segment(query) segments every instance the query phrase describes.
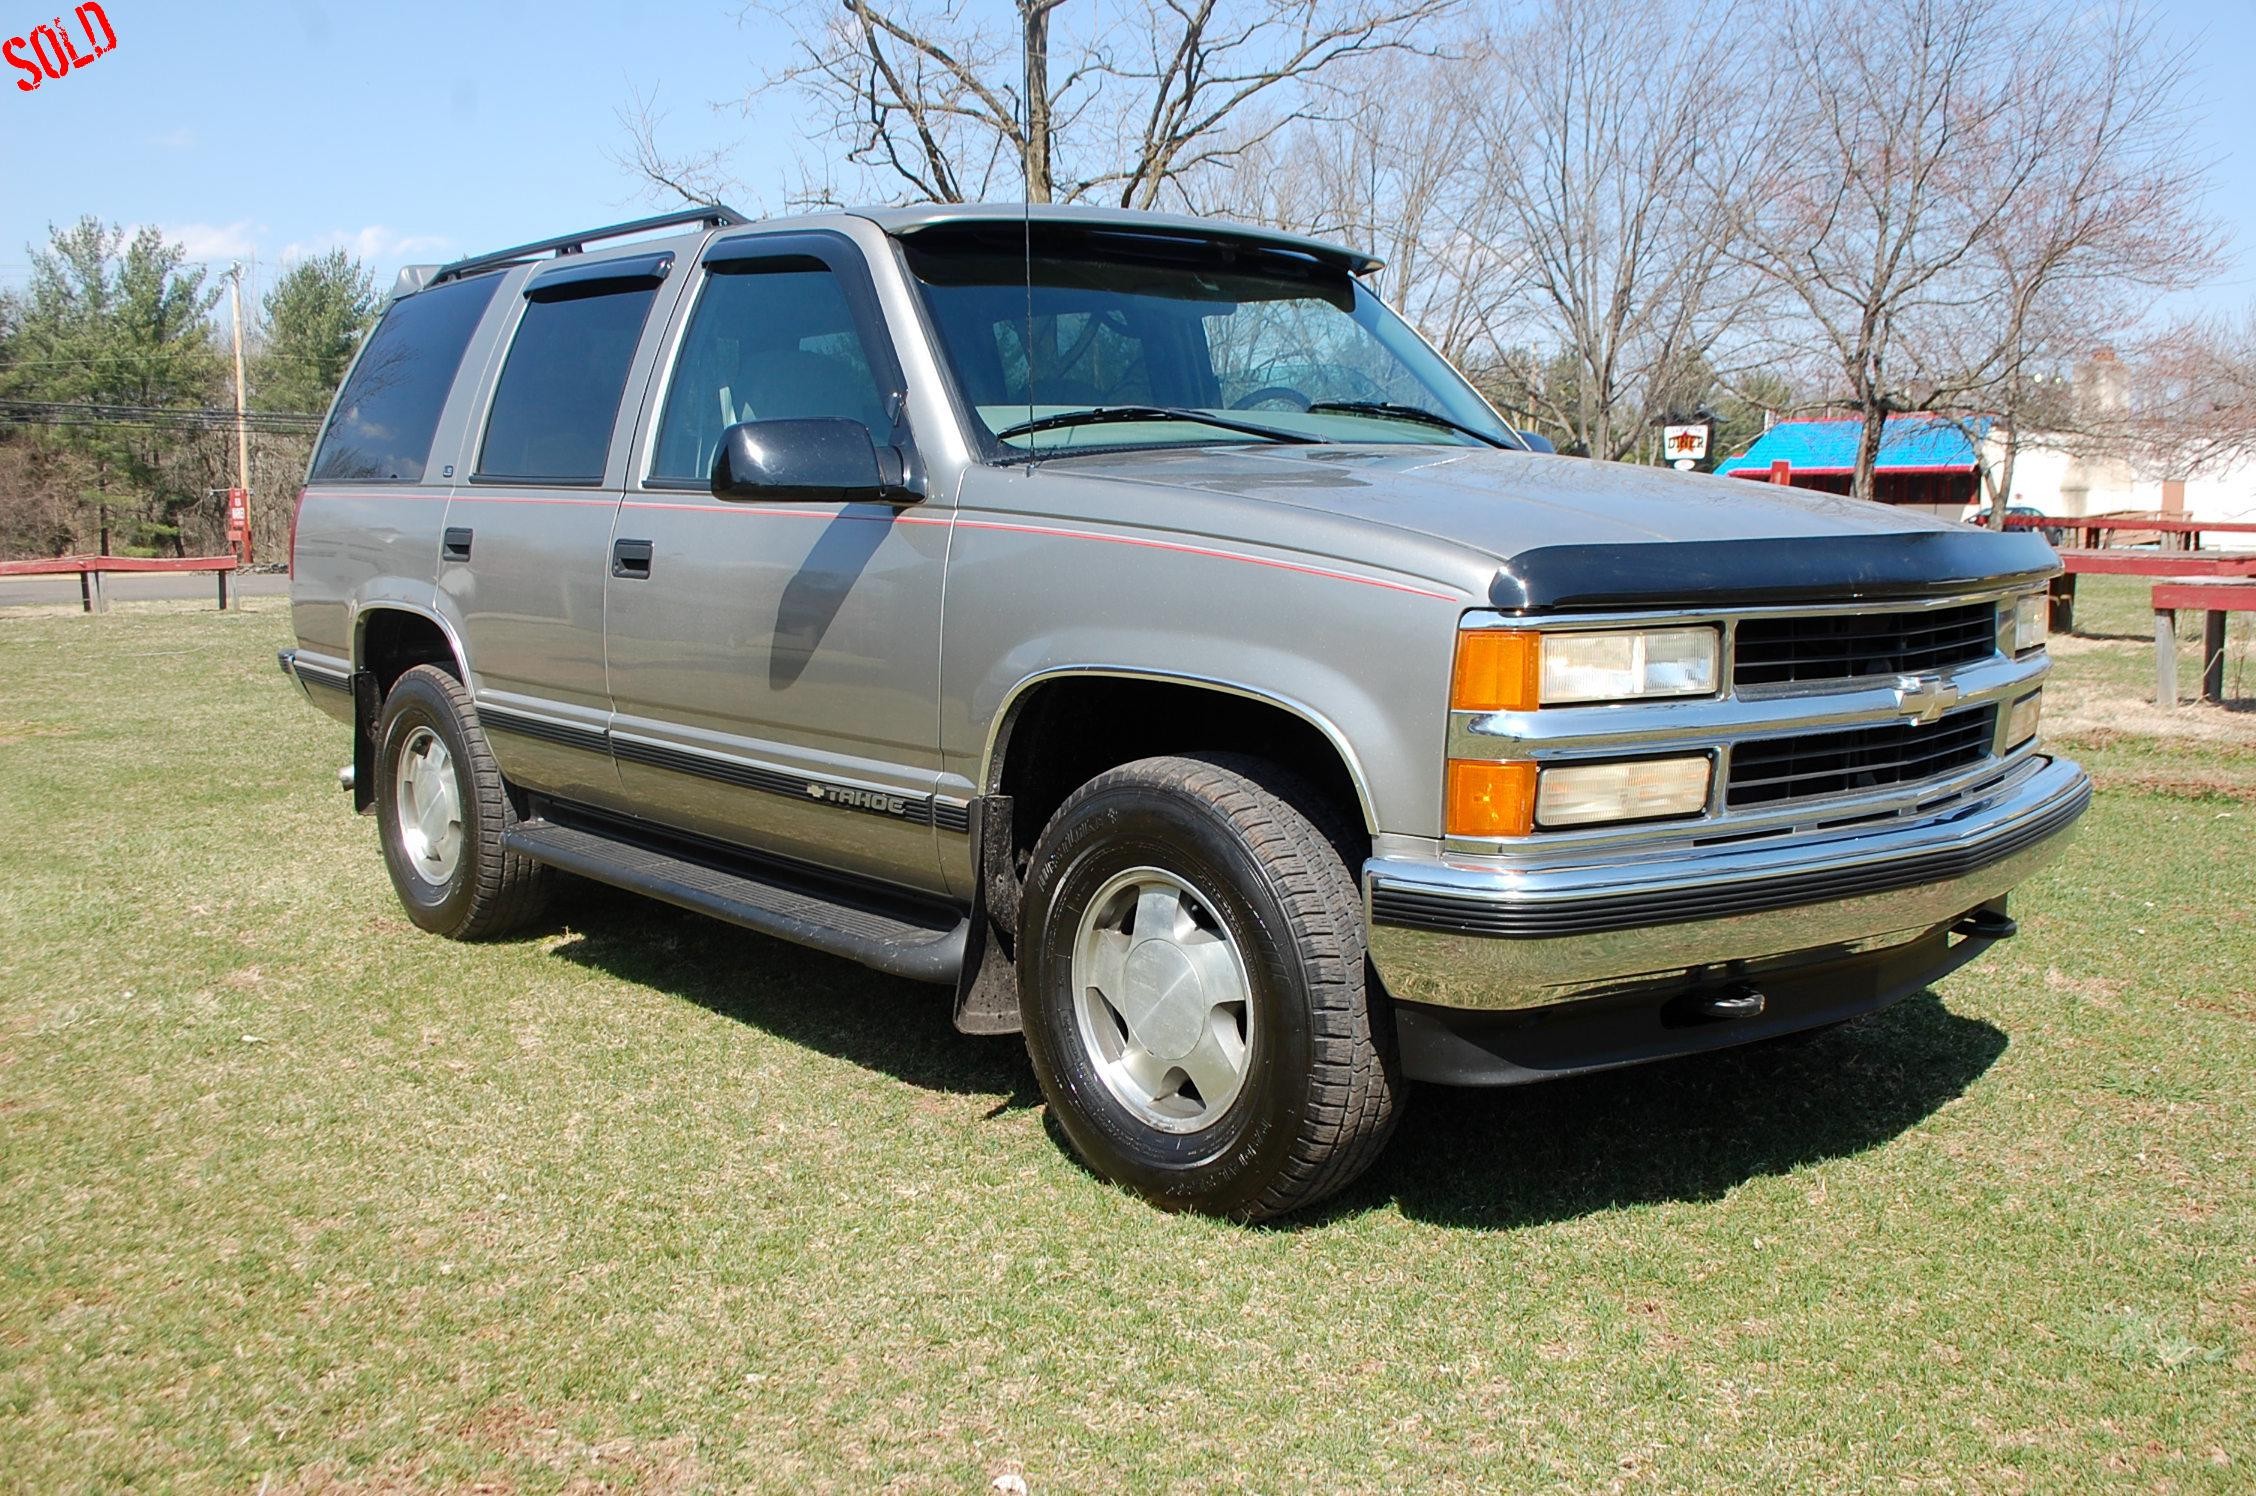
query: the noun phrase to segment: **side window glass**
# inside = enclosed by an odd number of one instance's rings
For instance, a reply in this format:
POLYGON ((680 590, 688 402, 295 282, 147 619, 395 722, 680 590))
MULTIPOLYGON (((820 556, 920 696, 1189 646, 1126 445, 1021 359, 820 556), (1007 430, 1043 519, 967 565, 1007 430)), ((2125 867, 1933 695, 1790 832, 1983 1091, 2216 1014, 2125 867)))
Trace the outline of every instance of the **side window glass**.
POLYGON ((713 266, 684 336, 662 409, 651 478, 706 481, 725 428, 740 421, 837 416, 862 423, 877 443, 891 441, 891 422, 858 327, 836 273, 802 259, 713 266))
POLYGON ((596 292, 528 302, 496 387, 478 467, 479 477, 555 483, 600 483, 632 357, 657 290, 654 285, 617 290, 596 282, 596 292))
POLYGON ((422 481, 437 425, 467 345, 491 301, 499 276, 485 275, 424 290, 394 302, 372 334, 337 401, 310 474, 314 481, 422 481))

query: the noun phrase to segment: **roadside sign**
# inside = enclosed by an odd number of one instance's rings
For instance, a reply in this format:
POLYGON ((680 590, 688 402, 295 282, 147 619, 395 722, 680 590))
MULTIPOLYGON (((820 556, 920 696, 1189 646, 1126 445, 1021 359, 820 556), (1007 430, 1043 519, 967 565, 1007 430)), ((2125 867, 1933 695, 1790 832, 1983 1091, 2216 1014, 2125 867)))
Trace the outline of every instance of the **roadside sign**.
POLYGON ((1664 456, 1677 467, 1687 467, 1705 460, 1708 454, 1712 425, 1705 422, 1686 424, 1671 424, 1664 427, 1664 456))

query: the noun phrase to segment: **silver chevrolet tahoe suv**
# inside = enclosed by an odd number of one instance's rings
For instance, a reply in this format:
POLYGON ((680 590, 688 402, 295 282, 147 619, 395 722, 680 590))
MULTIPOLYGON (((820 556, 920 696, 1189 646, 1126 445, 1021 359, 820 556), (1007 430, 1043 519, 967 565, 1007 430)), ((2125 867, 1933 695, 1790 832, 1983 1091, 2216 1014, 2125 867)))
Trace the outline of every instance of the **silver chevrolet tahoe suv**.
POLYGON ((1022 1034, 1053 1116, 1092 1168, 1163 1205, 1259 1219, 1318 1200, 1368 1167, 1401 1112, 1407 1081, 1507 1085, 1690 1054, 1842 1022, 1914 993, 2013 930, 2005 895, 2060 851, 2090 784, 2038 740, 2048 546, 1807 491, 1539 454, 1364 284, 1372 259, 1340 246, 1217 221, 1018 206, 900 208, 751 223, 724 209, 628 224, 407 274, 327 418, 292 530, 293 679, 353 735, 348 783, 415 923, 466 940, 525 927, 559 869, 952 990, 963 1031, 1022 1034))

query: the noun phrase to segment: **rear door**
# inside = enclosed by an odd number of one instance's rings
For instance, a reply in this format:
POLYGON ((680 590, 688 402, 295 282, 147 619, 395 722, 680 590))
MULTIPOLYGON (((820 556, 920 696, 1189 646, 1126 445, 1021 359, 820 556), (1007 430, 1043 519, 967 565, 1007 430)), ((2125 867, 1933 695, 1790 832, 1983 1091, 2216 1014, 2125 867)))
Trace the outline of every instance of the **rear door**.
POLYGON ((617 538, 649 559, 641 571, 610 573, 606 619, 614 752, 622 785, 640 815, 697 834, 922 890, 942 891, 933 826, 956 826, 965 807, 933 798, 939 773, 937 688, 941 591, 948 533, 946 514, 882 504, 723 500, 710 493, 710 470, 722 431, 735 421, 833 416, 862 422, 876 443, 910 449, 903 382, 859 248, 839 233, 801 232, 720 239, 704 255, 678 346, 647 397, 642 465, 618 514, 617 538))
POLYGON ((632 423, 619 415, 666 324, 675 255, 661 251, 561 261, 525 278, 514 328, 470 447, 468 480, 453 489, 442 543, 440 583, 463 627, 476 699, 504 773, 516 784, 578 801, 614 807, 621 797, 605 734, 610 713, 603 640, 604 593, 632 423))

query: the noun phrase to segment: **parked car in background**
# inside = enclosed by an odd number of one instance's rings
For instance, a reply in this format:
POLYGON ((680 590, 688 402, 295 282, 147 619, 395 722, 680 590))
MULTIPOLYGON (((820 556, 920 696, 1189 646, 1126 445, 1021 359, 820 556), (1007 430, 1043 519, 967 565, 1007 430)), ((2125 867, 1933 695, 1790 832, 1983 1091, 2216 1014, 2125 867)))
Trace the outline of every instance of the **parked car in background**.
POLYGON ((1914 993, 2013 931, 2007 895, 2058 853, 2091 790, 2039 736, 2051 554, 2045 545, 1816 492, 1537 454, 1365 285, 1365 254, 1256 228, 1155 214, 1020 206, 883 209, 752 224, 724 210, 568 236, 409 275, 359 355, 320 436, 293 530, 291 678, 348 731, 354 803, 373 812, 393 888, 416 925, 461 940, 524 928, 560 869, 953 990, 960 1029, 1020 1034, 1060 1132, 1094 1169, 1163 1205, 1259 1219, 1324 1198, 1370 1165, 1402 1112, 1408 1082, 1514 1085, 1722 1048, 1846 1021, 1914 993))
MULTIPOLYGON (((2057 549, 2066 542, 2066 527, 2059 524, 2016 523, 2008 526, 2012 529, 2030 529, 2042 535, 2046 542, 2057 549)), ((1961 517, 1963 523, 1987 528, 1991 523, 1991 509, 1986 502, 1977 501, 1969 503, 1961 517)), ((2034 522, 2051 519, 2041 509, 2027 505, 2010 505, 2006 511, 2010 520, 2034 522)))

